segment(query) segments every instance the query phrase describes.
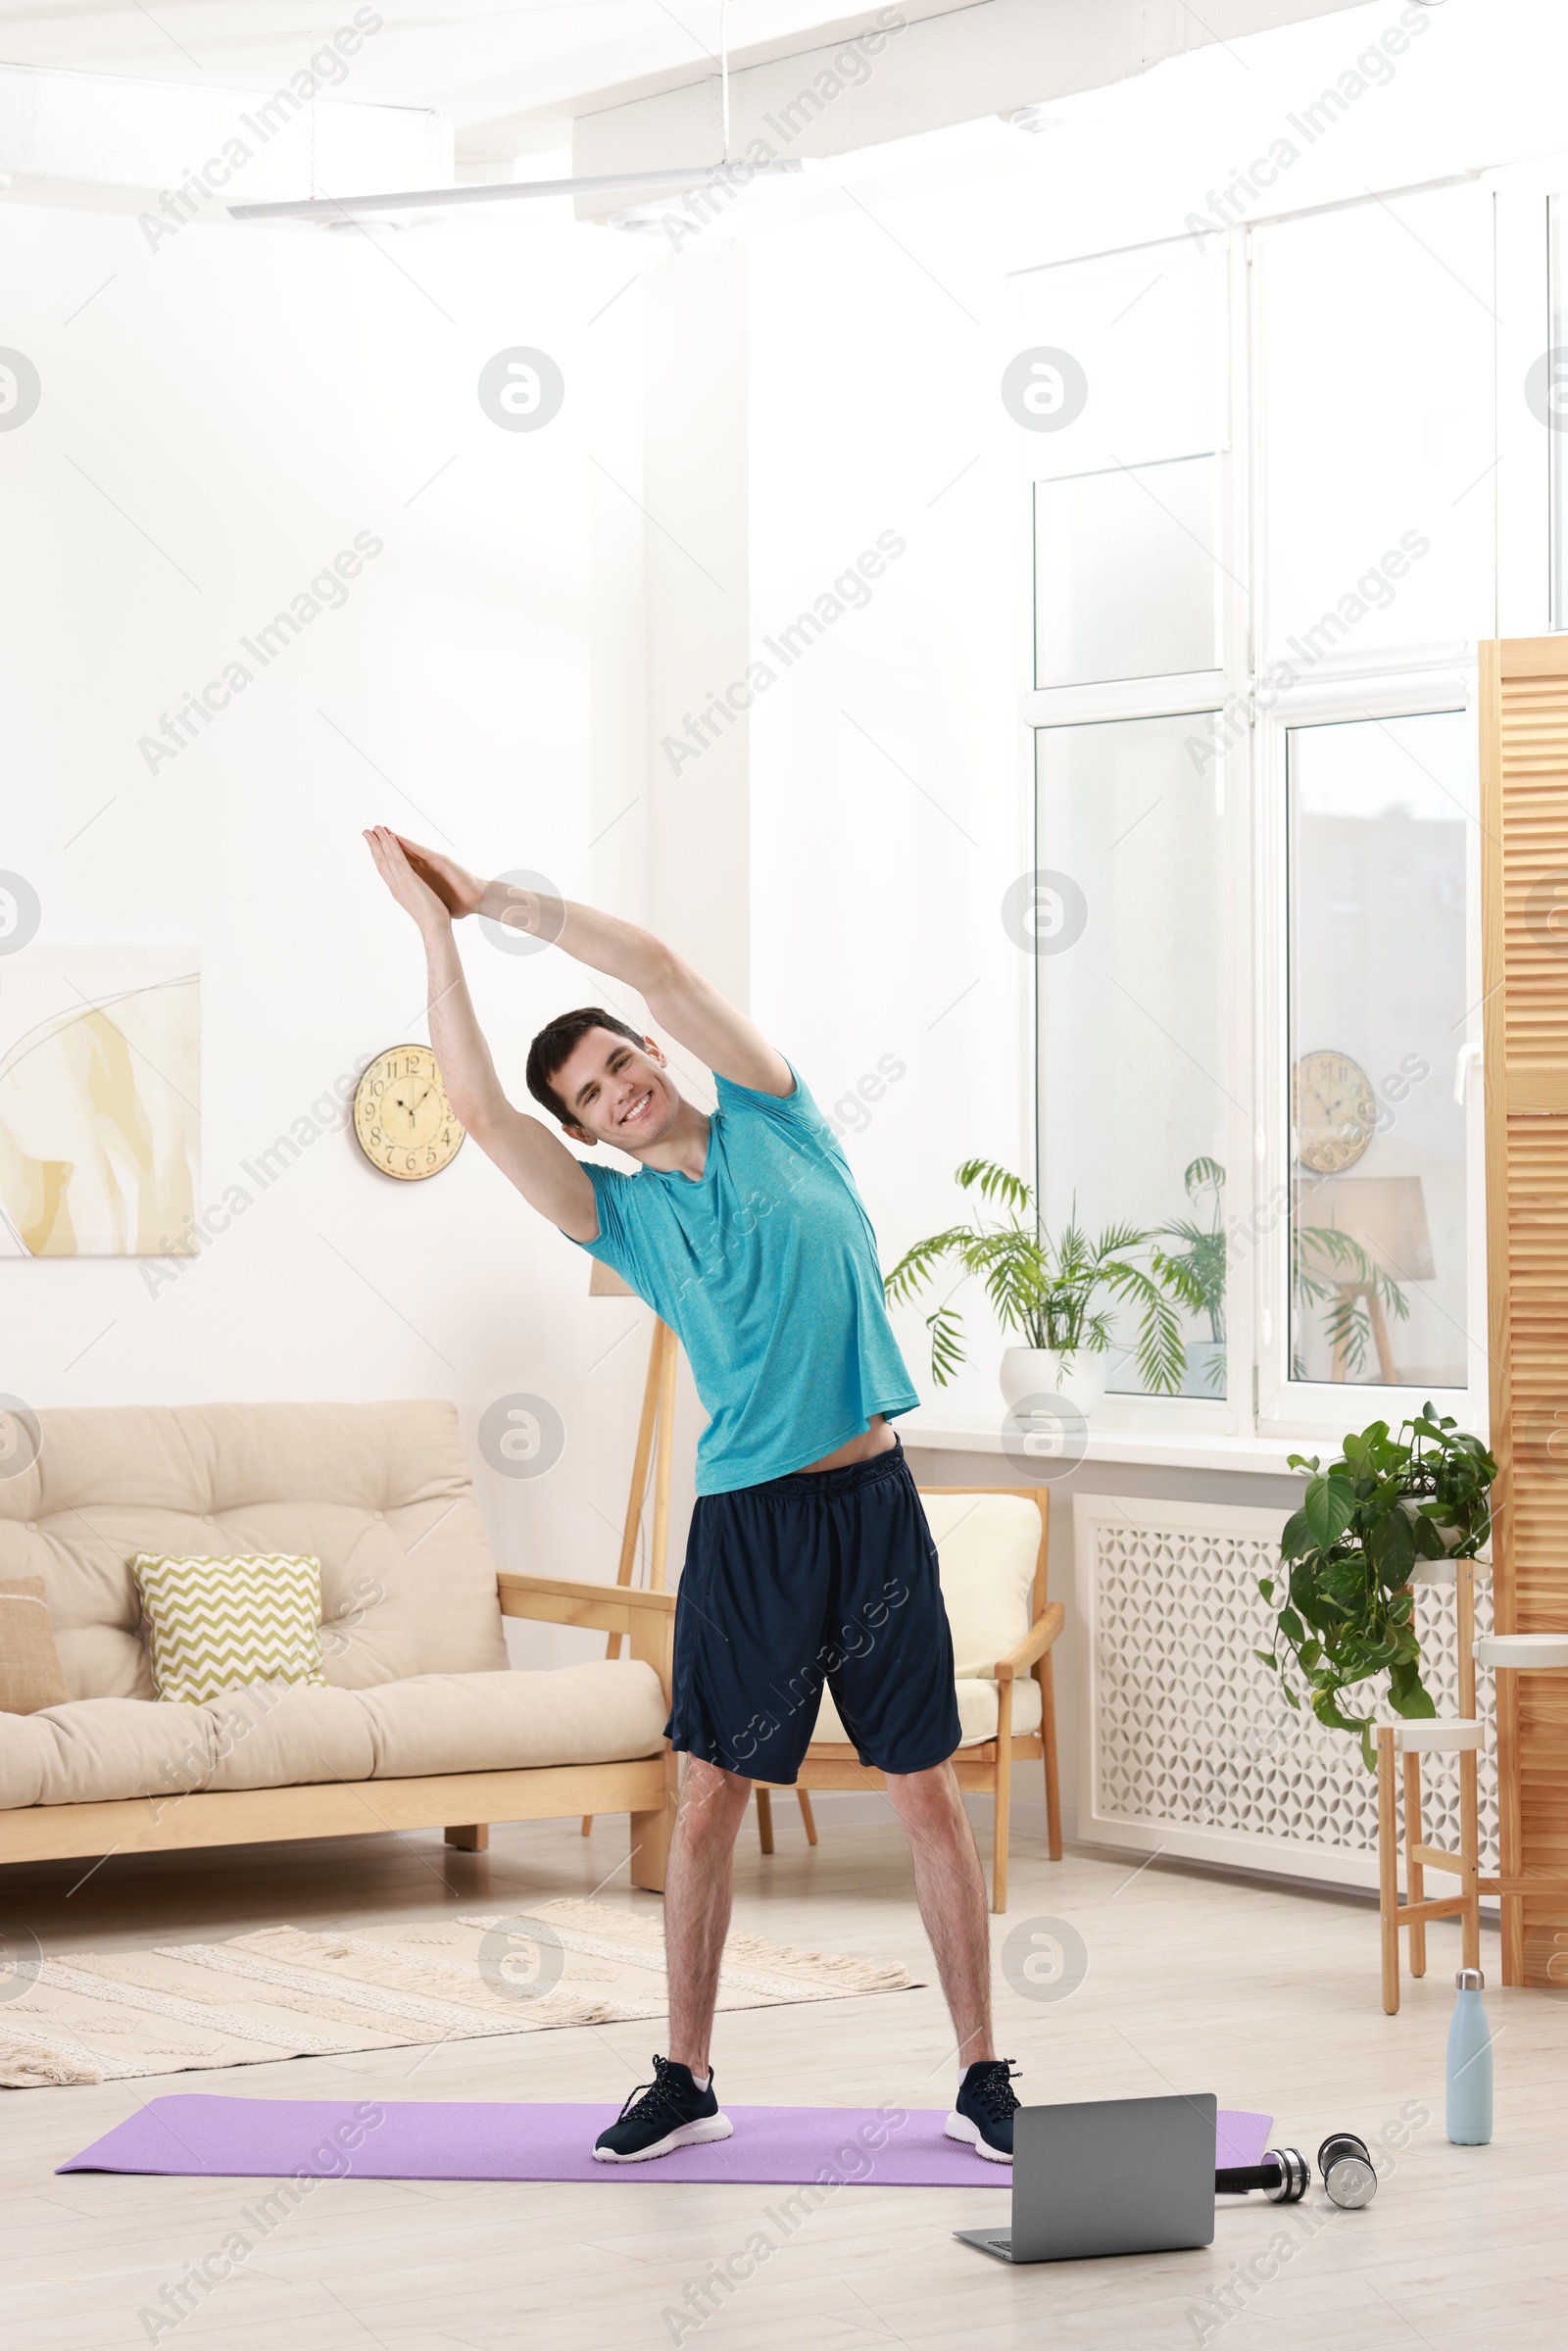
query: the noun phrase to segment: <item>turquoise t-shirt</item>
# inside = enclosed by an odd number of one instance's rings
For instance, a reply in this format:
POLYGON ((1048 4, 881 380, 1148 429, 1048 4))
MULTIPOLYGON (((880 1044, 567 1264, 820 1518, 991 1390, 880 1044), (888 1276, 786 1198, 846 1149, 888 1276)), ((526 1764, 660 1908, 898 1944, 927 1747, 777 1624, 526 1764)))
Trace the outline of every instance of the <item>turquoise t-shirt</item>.
POLYGON ((728 1493, 797 1471, 864 1432, 872 1415, 905 1413, 919 1402, 885 1312, 875 1237, 840 1144, 797 1075, 793 1095, 781 1099, 718 1078, 702 1179, 641 1165, 632 1175, 584 1161, 597 1198, 600 1231, 584 1248, 610 1264, 674 1330, 686 1350, 710 1423, 698 1443, 697 1494, 728 1493))

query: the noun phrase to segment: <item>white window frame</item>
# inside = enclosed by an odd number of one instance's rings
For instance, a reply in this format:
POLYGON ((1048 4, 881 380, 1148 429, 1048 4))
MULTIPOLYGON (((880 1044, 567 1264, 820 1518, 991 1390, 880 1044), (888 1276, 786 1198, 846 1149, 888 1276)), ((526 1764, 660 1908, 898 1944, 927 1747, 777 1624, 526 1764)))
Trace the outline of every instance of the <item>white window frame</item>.
MULTIPOLYGON (((1426 1400, 1412 1389, 1365 1383, 1307 1383, 1289 1378, 1289 1075, 1287 1060, 1285 812, 1287 737, 1292 726, 1477 709, 1474 645, 1409 646, 1387 660, 1325 660, 1306 681, 1258 699, 1265 515, 1251 512, 1266 420, 1258 393, 1260 322, 1252 288, 1254 232, 1299 216, 1285 211, 1229 230, 1229 418, 1221 449, 1224 564, 1221 669, 1178 677, 1036 690, 1033 494, 1028 498, 1029 585, 1023 726, 1031 839, 1037 818, 1035 731, 1067 724, 1227 711, 1234 725, 1226 771, 1224 984, 1231 1012, 1227 1044, 1227 1227, 1258 1232, 1257 1246, 1232 1249, 1227 1280, 1227 1398, 1107 1396, 1096 1422, 1130 1429, 1264 1435, 1297 1440, 1311 1452, 1357 1421, 1406 1419, 1426 1400), (1270 1202, 1286 1205, 1269 1231, 1270 1202)), ((1550 335, 1546 197, 1561 197, 1563 233, 1568 238, 1568 153, 1494 171, 1457 174, 1492 195, 1495 229, 1495 634, 1540 635, 1553 628, 1551 454, 1568 466, 1568 448, 1543 447, 1518 395, 1524 372, 1550 335)), ((1481 1033, 1479 815, 1473 801, 1467 852, 1466 990, 1466 1074, 1468 1385, 1432 1399, 1481 1436, 1489 1430, 1484 1115, 1479 1050, 1481 1033)), ((1031 990, 1029 1028, 1035 1039, 1035 1165, 1040 1168, 1038 988, 1031 990)), ((1389 188, 1346 201, 1359 206, 1424 190, 1389 188)))
MULTIPOLYGON (((1413 1388, 1363 1382, 1306 1382, 1290 1377, 1290 1205, 1291 1192, 1287 939, 1288 875, 1286 831, 1288 737, 1297 726, 1477 710, 1477 664, 1473 645, 1457 641, 1402 647, 1381 657, 1329 654, 1305 679, 1257 699, 1253 677, 1252 796, 1255 814, 1251 918, 1256 940, 1254 971, 1255 1214, 1264 1225, 1253 1280, 1254 1433, 1298 1440, 1307 1451, 1380 1417, 1396 1427, 1429 1399, 1413 1388)), ((1489 1430, 1483 1088, 1473 1053, 1466 1075, 1466 1386, 1432 1396, 1438 1408, 1484 1437, 1489 1430)), ((1249 353, 1248 474, 1259 483, 1268 418, 1262 368, 1262 316, 1256 289, 1256 233, 1293 218, 1288 213, 1233 232, 1248 254, 1248 298, 1244 329, 1249 353)), ((1470 765, 1466 866, 1465 1028, 1461 1043, 1479 1048, 1481 1029, 1479 757, 1470 765)), ((1268 514, 1257 500, 1248 572, 1257 583, 1254 669, 1270 640, 1266 609, 1268 514)), ((1503 313, 1495 175, 1476 175, 1479 194, 1494 201, 1494 308, 1503 313)), ((1540 322, 1545 301, 1544 205, 1542 201, 1542 261, 1535 316, 1540 322)), ((1500 579, 1504 536, 1499 513, 1494 577, 1500 579)), ((1385 200, 1371 193, 1327 209, 1346 210, 1385 200)), ((1504 412, 1500 398, 1494 403, 1494 427, 1504 412)))
MULTIPOLYGON (((1429 1399, 1410 1386, 1298 1381, 1290 1374, 1290 1067, 1288 1053, 1288 935, 1287 759, 1289 734, 1295 727, 1464 710, 1474 716, 1477 701, 1475 664, 1454 664, 1350 681, 1314 678, 1259 713, 1253 741, 1257 849, 1255 895, 1259 948, 1254 981, 1257 999, 1258 1198, 1283 1209, 1261 1238, 1254 1298, 1258 1433, 1310 1439, 1342 1436, 1348 1426, 1385 1418, 1396 1428, 1429 1399)), ((1430 1399, 1468 1430, 1487 1427, 1486 1236, 1482 1089, 1470 1055, 1466 1063, 1466 1387, 1435 1392, 1430 1399)), ((1455 1086, 1461 1046, 1480 1047, 1481 1017, 1479 760, 1470 763, 1466 845, 1465 1026, 1455 1041, 1455 1065, 1433 1073, 1435 1082, 1455 1086)))

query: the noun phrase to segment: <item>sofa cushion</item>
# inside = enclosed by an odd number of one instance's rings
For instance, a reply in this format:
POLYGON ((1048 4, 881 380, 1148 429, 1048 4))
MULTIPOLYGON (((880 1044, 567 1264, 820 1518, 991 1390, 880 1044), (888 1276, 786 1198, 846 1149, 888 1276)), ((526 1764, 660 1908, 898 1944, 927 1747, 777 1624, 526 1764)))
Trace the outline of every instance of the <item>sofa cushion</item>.
POLYGON ((0 1576, 38 1575, 44 1582, 67 1689, 73 1698, 154 1696, 128 1560, 138 1550, 170 1555, 257 1552, 310 1553, 322 1562, 323 1673, 339 1687, 356 1688, 414 1672, 498 1671, 507 1661, 492 1562, 475 1501, 454 1406, 444 1400, 368 1403, 281 1403, 79 1408, 40 1412, 40 1451, 23 1472, 0 1480, 0 1576))
POLYGON ((158 1557, 138 1551, 130 1561, 141 1601, 154 1680, 160 1700, 203 1703, 230 1687, 268 1681, 312 1685, 322 1680, 320 1661, 321 1595, 319 1562, 313 1557, 269 1553, 232 1557, 158 1557))
POLYGON ((600 1660, 564 1668, 459 1676, 423 1675, 358 1693, 377 1743, 374 1776, 382 1778, 613 1760, 652 1754, 662 1747, 666 1707, 658 1676, 646 1662, 600 1660))
MULTIPOLYGON (((384 1517, 367 1523, 351 1509, 322 1505, 319 1517, 333 1529, 333 1538, 321 1558, 321 1664, 325 1682, 344 1689, 358 1689, 418 1673, 424 1665, 419 1652, 419 1611, 415 1582, 416 1564, 384 1517)), ((472 1661, 475 1666, 493 1665, 501 1661, 487 1654, 472 1661)), ((439 1660, 443 1670, 451 1669, 444 1655, 439 1660)))
POLYGON ((65 1701, 67 1693, 54 1639, 41 1577, 0 1579, 0 1710, 24 1716, 65 1701))
POLYGON ((229 1690, 204 1706, 117 1698, 76 1700, 27 1716, 0 1715, 0 1808, 147 1796, 174 1800, 184 1793, 629 1759, 660 1752, 666 1710, 659 1677, 645 1662, 624 1658, 546 1671, 425 1676, 359 1691, 317 1686, 260 1685, 229 1690))
POLYGON ((213 1762, 205 1788, 223 1791, 331 1781, 352 1782, 369 1778, 375 1765, 372 1728, 357 1693, 323 1685, 289 1685, 270 1683, 226 1690, 199 1710, 210 1719, 213 1762))
POLYGON ((207 1783, 213 1762, 212 1724, 204 1708, 120 1698, 76 1700, 24 1717, 0 1716, 0 1804, 12 1805, 67 1803, 149 1796, 172 1799, 207 1783))

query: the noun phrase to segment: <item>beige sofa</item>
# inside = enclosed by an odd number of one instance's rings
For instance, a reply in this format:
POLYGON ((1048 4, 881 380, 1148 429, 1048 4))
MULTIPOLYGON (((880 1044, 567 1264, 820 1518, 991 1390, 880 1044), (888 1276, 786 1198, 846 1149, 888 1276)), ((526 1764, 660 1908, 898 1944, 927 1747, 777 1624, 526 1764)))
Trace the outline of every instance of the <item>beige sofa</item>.
POLYGON ((495 1571, 477 1509, 454 1407, 444 1401, 354 1404, 224 1404, 42 1411, 38 1458, 0 1485, 0 1577, 42 1576, 70 1701, 29 1715, 0 1713, 0 1862, 442 1827, 454 1844, 482 1847, 490 1821, 629 1813, 634 1885, 662 1887, 675 1781, 662 1734, 668 1696, 673 1595, 495 1571), (258 1686, 196 1706, 156 1699, 128 1560, 135 1553, 312 1552, 322 1564, 324 1687, 258 1686), (510 1614, 621 1634, 629 1654, 548 1671, 509 1671, 501 1619, 510 1614))

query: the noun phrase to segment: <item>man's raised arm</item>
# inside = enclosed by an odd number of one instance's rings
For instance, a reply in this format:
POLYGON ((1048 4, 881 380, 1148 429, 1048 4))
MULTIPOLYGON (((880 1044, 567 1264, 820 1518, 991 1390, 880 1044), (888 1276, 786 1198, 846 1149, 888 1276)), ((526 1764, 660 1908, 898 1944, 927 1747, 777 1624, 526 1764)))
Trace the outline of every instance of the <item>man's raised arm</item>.
POLYGON ((516 1109, 505 1095, 471 1003, 453 932, 449 901, 411 862, 395 833, 379 826, 366 833, 375 862, 392 895, 417 924, 425 946, 429 983, 428 1012, 431 1044, 451 1105, 460 1122, 533 1206, 578 1243, 598 1238, 598 1210, 592 1184, 579 1161, 542 1121, 516 1109))
POLYGON ((794 1081, 783 1057, 723 995, 649 931, 575 902, 473 876, 451 859, 400 836, 394 836, 409 864, 454 918, 475 912, 516 931, 550 940, 577 960, 638 990, 657 1024, 716 1073, 740 1085, 783 1099, 792 1093, 794 1081))

